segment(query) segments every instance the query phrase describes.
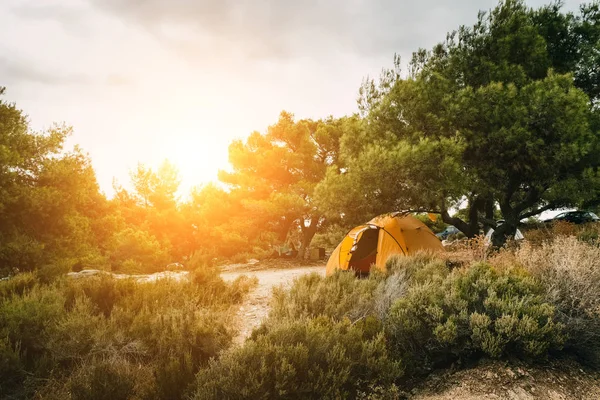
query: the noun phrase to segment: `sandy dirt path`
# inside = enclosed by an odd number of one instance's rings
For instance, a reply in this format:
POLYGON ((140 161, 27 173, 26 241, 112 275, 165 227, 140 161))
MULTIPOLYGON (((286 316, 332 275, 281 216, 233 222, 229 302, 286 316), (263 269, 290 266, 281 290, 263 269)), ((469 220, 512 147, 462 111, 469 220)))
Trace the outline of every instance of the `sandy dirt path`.
POLYGON ((232 281, 241 275, 254 276, 258 279, 258 286, 248 294, 246 299, 237 312, 237 316, 236 320, 239 321, 239 334, 234 340, 235 343, 240 344, 246 340, 255 328, 257 328, 263 320, 268 314, 270 305, 269 304, 273 288, 282 285, 285 287, 289 287, 296 277, 311 273, 317 273, 321 275, 325 275, 325 266, 307 266, 279 269, 249 270, 241 270, 225 272, 221 272, 221 277, 226 281, 232 281))

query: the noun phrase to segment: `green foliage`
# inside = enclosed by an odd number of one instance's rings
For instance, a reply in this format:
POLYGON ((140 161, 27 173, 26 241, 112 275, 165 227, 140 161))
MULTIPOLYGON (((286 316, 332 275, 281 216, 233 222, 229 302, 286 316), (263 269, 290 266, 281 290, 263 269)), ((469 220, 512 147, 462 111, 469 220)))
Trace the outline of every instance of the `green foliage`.
POLYGON ((348 232, 350 228, 345 227, 337 224, 331 224, 326 227, 319 232, 316 233, 311 243, 311 247, 315 248, 319 248, 319 247, 331 250, 335 249, 345 236, 348 232))
POLYGON ((276 319, 287 319, 294 320, 302 318, 324 316, 338 320, 347 317, 354 319, 359 317, 360 310, 371 303, 376 288, 378 284, 378 279, 357 280, 352 274, 344 273, 339 273, 330 279, 325 279, 316 274, 307 275, 299 278, 289 290, 278 288, 274 289, 273 293, 272 308, 270 317, 276 319))
MULTIPOLYGON (((55 126, 43 133, 31 132, 24 114, 13 105, 0 101, 0 210, 0 275, 5 276, 20 271, 39 270, 47 282, 68 271, 73 267, 107 269, 111 263, 118 268, 126 267, 132 270, 153 272, 162 268, 173 257, 180 257, 187 249, 173 248, 172 243, 184 245, 187 241, 164 233, 183 234, 186 230, 177 222, 182 220, 175 203, 176 175, 172 166, 165 164, 157 174, 142 168, 140 174, 152 181, 148 184, 152 205, 151 212, 142 208, 140 204, 120 201, 126 194, 118 191, 116 200, 109 202, 100 192, 89 158, 77 147, 70 151, 64 149, 65 140, 72 130, 64 126, 55 126)), ((136 189, 143 190, 145 185, 134 179, 136 189)))
POLYGON ((412 210, 440 213, 445 223, 454 225, 469 237, 477 235, 484 224, 493 224, 494 210, 499 207, 506 222, 494 231, 494 244, 499 245, 515 231, 520 220, 540 213, 546 209, 579 204, 596 199, 599 187, 596 170, 599 163, 598 109, 591 100, 596 98, 598 85, 596 72, 585 82, 583 71, 599 71, 597 54, 600 28, 597 5, 583 7, 580 16, 561 13, 559 4, 532 11, 520 0, 505 0, 487 14, 481 13, 478 23, 471 27, 461 27, 429 52, 423 50, 415 53, 408 76, 399 73, 398 68, 384 73, 379 84, 367 79, 362 89, 361 105, 367 122, 341 137, 340 157, 344 164, 330 169, 316 191, 319 204, 329 215, 347 214, 350 220, 393 210, 412 210), (450 216, 448 211, 463 204, 468 199, 466 218, 450 216))
POLYGON ((72 400, 121 400, 151 398, 153 386, 152 377, 149 370, 130 362, 123 358, 113 357, 95 359, 82 365, 70 378, 67 387, 72 400))
POLYGON ((481 353, 494 358, 506 356, 538 358, 547 356, 550 350, 560 350, 565 339, 562 325, 554 321, 554 307, 543 300, 543 287, 522 271, 514 270, 501 272, 486 264, 477 264, 467 269, 454 271, 447 276, 433 275, 425 282, 412 286, 405 297, 397 301, 392 307, 386 327, 391 345, 398 357, 403 357, 411 371, 422 371, 434 366, 444 365, 455 360, 468 360, 481 353))
POLYGON ((180 182, 178 170, 169 161, 164 161, 156 171, 140 164, 130 175, 133 191, 128 191, 119 186, 115 186, 116 194, 110 205, 114 208, 114 219, 118 226, 116 237, 112 238, 113 246, 121 246, 125 245, 125 249, 116 250, 119 254, 111 254, 114 266, 115 259, 131 268, 142 268, 147 271, 153 272, 161 269, 170 261, 181 261, 193 252, 191 235, 193 230, 190 221, 186 222, 184 213, 178 202, 177 192, 180 182))
POLYGON ((153 272, 161 271, 169 261, 168 254, 155 237, 148 232, 131 227, 118 232, 114 235, 110 244, 110 260, 113 271, 120 271, 130 273, 153 272))
POLYGON ((14 295, 20 296, 34 287, 38 283, 35 274, 30 272, 26 272, 17 275, 6 280, 0 281, 0 300, 14 295))
POLYGON ((0 100, 0 184, 2 188, 0 195, 0 270, 31 270, 59 261, 70 262, 97 250, 97 231, 89 219, 99 217, 105 205, 105 199, 100 195, 94 173, 89 160, 78 148, 68 152, 63 149, 64 141, 71 131, 69 127, 55 126, 43 133, 33 133, 29 129, 26 117, 15 105, 0 100))
POLYGON ((242 347, 230 350, 198 374, 194 398, 325 398, 364 397, 368 393, 381 393, 381 397, 399 395, 398 384, 417 378, 424 372, 455 362, 468 363, 483 357, 498 358, 516 357, 535 362, 563 350, 563 345, 582 337, 561 320, 554 302, 549 301, 548 288, 525 269, 515 266, 515 259, 508 266, 496 267, 482 263, 450 271, 444 262, 427 253, 410 257, 399 256, 389 260, 386 274, 373 274, 365 279, 358 279, 352 274, 342 272, 326 278, 314 274, 299 278, 289 290, 275 289, 270 316, 242 347))
POLYGON ((10 388, 15 387, 25 378, 25 369, 21 358, 19 345, 15 345, 7 338, 2 338, 0 341, 0 376, 4 377, 0 385, 0 393, 6 393, 10 388))
POLYGON ((284 322, 272 327, 266 334, 257 335, 242 347, 227 353, 218 361, 213 361, 209 367, 198 375, 194 399, 271 398, 323 398, 328 399, 356 397, 358 391, 367 391, 370 385, 388 386, 403 372, 400 363, 390 360, 382 333, 377 331, 370 333, 361 326, 371 322, 367 321, 353 325, 347 320, 335 322, 321 316, 315 319, 284 322))
POLYGON ((425 225, 435 233, 438 233, 444 231, 448 225, 444 222, 440 215, 436 214, 434 222, 427 214, 416 214, 415 217, 425 224, 425 225))
POLYGON ((59 279, 44 285, 32 274, 28 273, 0 283, 0 394, 2 398, 29 398, 35 394, 45 398, 64 398, 70 393, 71 398, 184 398, 195 375, 208 361, 230 345, 234 332, 232 328, 230 307, 241 302, 244 296, 256 282, 243 277, 229 285, 219 278, 217 269, 204 270, 202 280, 178 281, 167 279, 145 283, 138 283, 130 279, 116 279, 108 275, 76 279, 59 279))
POLYGON ((315 233, 325 222, 321 211, 314 201, 314 188, 323 179, 326 169, 337 161, 339 150, 339 140, 346 126, 354 122, 354 118, 345 118, 338 120, 331 118, 315 121, 308 119, 295 121, 293 115, 283 111, 277 123, 269 127, 266 133, 253 132, 245 142, 235 141, 229 146, 229 159, 233 168, 233 172, 220 171, 219 179, 231 186, 232 191, 243 197, 242 207, 249 212, 244 212, 244 219, 252 215, 254 229, 266 230, 275 233, 280 242, 284 242, 290 233, 296 230, 301 232, 299 254, 301 255, 310 244, 315 233))

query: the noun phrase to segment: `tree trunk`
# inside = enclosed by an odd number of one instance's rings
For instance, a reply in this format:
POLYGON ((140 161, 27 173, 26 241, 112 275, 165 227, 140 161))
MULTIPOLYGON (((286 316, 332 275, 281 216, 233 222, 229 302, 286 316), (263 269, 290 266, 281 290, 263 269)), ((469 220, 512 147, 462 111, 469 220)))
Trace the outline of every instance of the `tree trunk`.
POLYGON ((491 195, 486 199, 485 206, 485 216, 486 222, 484 222, 484 234, 485 232, 486 234, 489 229, 494 227, 488 222, 486 221, 495 221, 494 207, 495 205, 494 199, 491 195))
POLYGON ((306 227, 304 220, 301 224, 302 238, 300 249, 299 247, 298 256, 297 254, 298 259, 304 259, 306 251, 310 245, 313 238, 317 231, 318 223, 320 218, 314 218, 314 217, 310 219, 310 224, 306 227))
POLYGON ((450 216, 447 210, 442 210, 442 214, 441 212, 443 222, 454 226, 466 236, 466 237, 471 238, 476 237, 477 231, 473 229, 472 225, 468 223, 457 217, 450 216))
POLYGON ((284 221, 281 223, 280 227, 277 232, 278 239, 282 242, 285 242, 289 233, 291 227, 293 222, 293 219, 286 217, 284 221))
POLYGON ((468 211, 469 219, 468 223, 469 229, 469 237, 473 237, 479 234, 480 230, 479 223, 479 212, 485 209, 486 203, 486 199, 482 196, 476 195, 471 199, 469 201, 469 213, 468 211))

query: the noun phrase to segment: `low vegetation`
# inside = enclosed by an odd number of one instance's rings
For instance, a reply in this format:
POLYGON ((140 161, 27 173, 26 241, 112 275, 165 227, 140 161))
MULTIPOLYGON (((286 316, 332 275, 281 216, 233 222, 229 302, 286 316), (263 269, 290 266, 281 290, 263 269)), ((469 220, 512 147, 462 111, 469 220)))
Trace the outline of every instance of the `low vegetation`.
POLYGON ((275 288, 270 315, 242 346, 232 346, 233 312, 255 282, 243 277, 229 284, 219 278, 217 268, 198 265, 188 281, 161 280, 147 284, 105 275, 79 279, 47 276, 40 271, 21 274, 0 283, 0 391, 2 398, 87 399, 156 399, 315 398, 399 398, 434 370, 454 365, 468 366, 480 359, 518 360, 522 364, 538 364, 566 357, 576 357, 581 363, 597 369, 600 362, 600 269, 597 243, 588 241, 575 231, 538 242, 530 241, 487 255, 474 245, 470 247, 471 261, 452 262, 452 255, 442 257, 426 254, 390 259, 385 273, 375 272, 365 279, 357 279, 353 274, 341 272, 327 278, 314 274, 298 278, 290 289, 275 288))
POLYGON ((540 246, 525 244, 516 250, 505 250, 483 262, 476 260, 457 268, 451 268, 448 262, 427 254, 394 258, 388 262, 386 273, 374 273, 366 279, 357 279, 352 274, 340 273, 326 279, 315 274, 299 278, 290 290, 275 289, 272 310, 268 318, 243 346, 226 352, 197 375, 194 399, 276 397, 300 398, 395 398, 433 370, 451 365, 467 365, 480 359, 519 359, 525 363, 542 363, 557 357, 576 355, 582 363, 595 367, 598 361, 598 338, 600 334, 600 315, 597 295, 600 283, 600 274, 596 257, 598 247, 572 237, 560 236, 540 246))
POLYGON ((107 276, 77 279, 61 278, 46 284, 31 272, 0 283, 0 398, 89 399, 130 399, 141 398, 180 399, 186 394, 198 371, 230 344, 233 336, 231 307, 239 302, 255 282, 243 276, 229 285, 219 278, 217 271, 201 267, 193 273, 190 280, 178 281, 167 279, 149 283, 139 283, 129 279, 120 280, 107 276))

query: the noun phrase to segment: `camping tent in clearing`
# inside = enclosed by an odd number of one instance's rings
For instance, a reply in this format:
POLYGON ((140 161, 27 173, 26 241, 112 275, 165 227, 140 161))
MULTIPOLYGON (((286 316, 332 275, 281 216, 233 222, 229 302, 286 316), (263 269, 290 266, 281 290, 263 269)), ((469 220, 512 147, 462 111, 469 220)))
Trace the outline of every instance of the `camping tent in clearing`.
POLYGON ((327 263, 326 272, 328 276, 334 273, 336 269, 347 270, 353 270, 361 274, 368 273, 374 264, 376 269, 384 270, 388 259, 394 254, 409 255, 421 250, 442 251, 443 247, 440 241, 428 227, 417 219, 409 215, 396 213, 378 216, 366 224, 354 228, 347 234, 331 255, 327 263))

